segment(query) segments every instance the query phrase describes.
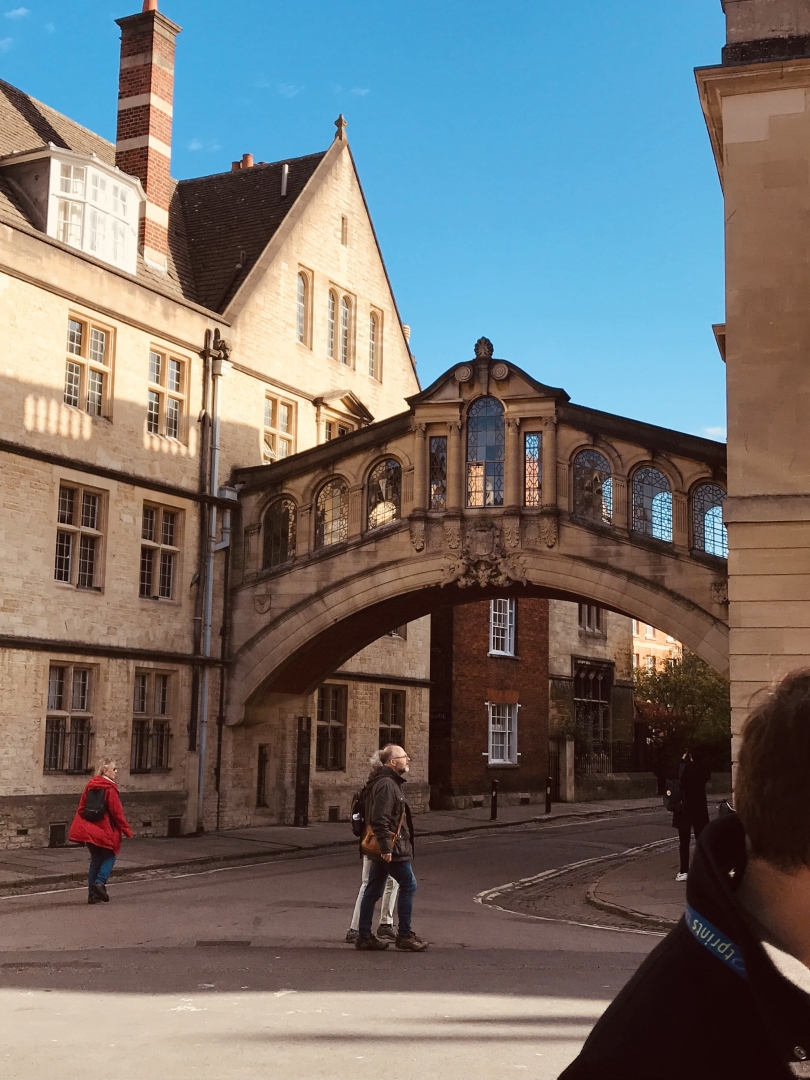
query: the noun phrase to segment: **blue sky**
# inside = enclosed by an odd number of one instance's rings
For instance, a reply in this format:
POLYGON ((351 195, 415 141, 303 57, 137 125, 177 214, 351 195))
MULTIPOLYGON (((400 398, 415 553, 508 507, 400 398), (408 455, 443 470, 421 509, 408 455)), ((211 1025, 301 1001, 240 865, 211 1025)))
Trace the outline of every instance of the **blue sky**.
MULTIPOLYGON (((722 198, 692 76, 694 66, 717 63, 724 36, 720 0, 352 0, 293 4, 276 0, 160 0, 160 10, 185 28, 178 42, 173 172, 178 178, 226 170, 244 151, 272 161, 326 148, 342 112, 404 321, 409 322, 422 385, 471 354, 473 342, 483 334, 493 339, 496 355, 513 361, 547 384, 563 386, 575 402, 711 437, 723 437, 725 426, 724 372, 710 327, 723 319, 722 198)), ((119 35, 113 19, 140 10, 140 0, 29 0, 0 6, 0 75, 108 138, 114 138, 119 35)))

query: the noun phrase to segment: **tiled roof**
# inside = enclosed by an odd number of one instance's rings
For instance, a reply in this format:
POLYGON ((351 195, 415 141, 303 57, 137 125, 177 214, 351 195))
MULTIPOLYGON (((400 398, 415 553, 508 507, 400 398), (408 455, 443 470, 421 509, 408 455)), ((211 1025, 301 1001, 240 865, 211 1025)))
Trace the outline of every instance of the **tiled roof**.
MULTIPOLYGON (((166 275, 148 266, 142 258, 138 259, 137 277, 155 289, 221 313, 272 238, 325 155, 320 153, 287 161, 289 169, 286 197, 281 197, 282 162, 270 164, 261 163, 249 169, 177 182, 169 208, 169 263, 166 275)), ((0 157, 17 152, 39 149, 49 143, 83 154, 96 154, 100 160, 112 166, 115 161, 115 145, 0 79, 0 157)), ((0 174, 0 221, 16 227, 32 225, 23 201, 0 174)))
POLYGON ((282 162, 258 164, 249 169, 181 181, 177 188, 181 204, 199 303, 221 313, 262 253, 325 155, 320 153, 290 160, 286 196, 281 197, 282 162))

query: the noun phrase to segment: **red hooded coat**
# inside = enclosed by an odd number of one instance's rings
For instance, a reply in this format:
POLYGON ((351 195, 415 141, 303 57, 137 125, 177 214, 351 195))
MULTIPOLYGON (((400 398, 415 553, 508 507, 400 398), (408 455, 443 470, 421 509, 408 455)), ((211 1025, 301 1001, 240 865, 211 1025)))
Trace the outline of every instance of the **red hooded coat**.
POLYGON ((116 784, 105 776, 95 776, 87 784, 79 802, 78 809, 68 834, 68 840, 77 843, 89 843, 112 851, 117 855, 120 851, 122 836, 132 837, 132 833, 123 811, 116 784), (99 822, 86 821, 82 816, 88 791, 97 787, 103 787, 107 790, 105 800, 107 812, 99 822))

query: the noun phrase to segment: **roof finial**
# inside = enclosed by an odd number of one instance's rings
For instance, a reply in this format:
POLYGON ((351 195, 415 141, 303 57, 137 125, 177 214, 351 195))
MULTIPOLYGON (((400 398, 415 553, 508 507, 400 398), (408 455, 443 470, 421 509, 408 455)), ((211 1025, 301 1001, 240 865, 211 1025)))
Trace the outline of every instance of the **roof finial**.
POLYGON ((343 114, 341 113, 335 123, 337 131, 336 134, 335 139, 342 142, 346 141, 346 132, 347 122, 343 114))
POLYGON ((477 359, 484 359, 491 360, 493 355, 493 346, 491 341, 485 337, 481 337, 475 344, 474 351, 477 359))
POLYGON ((158 0, 144 0, 143 5, 142 12, 157 11, 158 9, 158 0))

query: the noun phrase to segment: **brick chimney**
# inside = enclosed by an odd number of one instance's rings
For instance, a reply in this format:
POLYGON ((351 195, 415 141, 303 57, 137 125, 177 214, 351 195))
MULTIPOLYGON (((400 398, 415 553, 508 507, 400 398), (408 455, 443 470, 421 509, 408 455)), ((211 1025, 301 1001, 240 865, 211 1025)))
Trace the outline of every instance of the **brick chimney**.
POLYGON ((121 29, 121 53, 116 151, 116 165, 124 172, 140 179, 147 195, 145 215, 140 224, 139 245, 146 261, 165 272, 168 261, 168 214, 172 188, 170 176, 173 105, 175 40, 181 29, 157 10, 157 0, 144 0, 143 12, 116 21, 121 29))

